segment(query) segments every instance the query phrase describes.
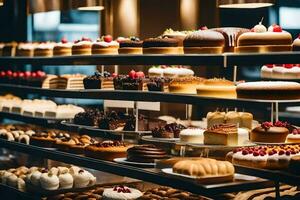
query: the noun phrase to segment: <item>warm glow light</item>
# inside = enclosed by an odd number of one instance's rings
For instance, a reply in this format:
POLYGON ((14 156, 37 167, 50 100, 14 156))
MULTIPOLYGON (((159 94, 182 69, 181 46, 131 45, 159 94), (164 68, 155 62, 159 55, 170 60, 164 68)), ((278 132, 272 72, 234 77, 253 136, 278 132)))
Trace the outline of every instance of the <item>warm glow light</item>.
POLYGON ((219 5, 219 8, 229 8, 244 9, 248 9, 257 8, 268 7, 274 5, 271 3, 238 3, 236 4, 229 4, 219 5))
POLYGON ((102 6, 92 6, 88 7, 79 7, 78 10, 85 11, 99 11, 104 10, 104 7, 102 6))
POLYGON ((137 0, 120 0, 119 2, 118 13, 119 29, 122 30, 122 34, 125 36, 133 36, 138 34, 137 28, 138 30, 138 25, 137 0))
POLYGON ((180 15, 183 28, 183 29, 190 30, 195 29, 197 25, 197 16, 198 10, 197 1, 195 0, 181 0, 180 3, 180 15))

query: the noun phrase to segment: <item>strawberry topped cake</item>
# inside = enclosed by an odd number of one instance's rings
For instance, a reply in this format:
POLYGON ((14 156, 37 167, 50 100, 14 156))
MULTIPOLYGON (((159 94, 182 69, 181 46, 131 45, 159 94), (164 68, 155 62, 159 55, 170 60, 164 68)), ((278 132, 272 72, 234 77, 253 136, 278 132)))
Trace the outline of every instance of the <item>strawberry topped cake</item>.
POLYGON ((80 40, 75 41, 72 47, 72 55, 91 55, 92 40, 91 39, 86 37, 82 37, 82 39, 80 40))
POLYGON ((252 27, 251 32, 249 32, 243 33, 238 39, 237 44, 237 48, 236 46, 235 52, 240 52, 244 53, 253 52, 270 52, 287 51, 291 51, 292 47, 292 38, 291 34, 283 30, 282 29, 279 25, 274 24, 267 29, 261 22, 253 28, 252 27))
POLYGON ((300 128, 294 128, 287 137, 287 138, 286 142, 289 143, 300 143, 300 128))
POLYGON ((61 42, 56 44, 54 47, 53 51, 53 55, 58 56, 68 56, 72 55, 72 43, 67 40, 66 38, 62 38, 61 42))
POLYGON ((118 54, 119 43, 116 41, 114 41, 111 35, 105 35, 98 39, 97 40, 97 41, 93 43, 92 48, 92 54, 118 54))
POLYGON ((252 142, 269 143, 284 143, 290 131, 289 132, 290 125, 286 122, 276 121, 275 123, 269 122, 265 122, 253 129, 250 134, 250 139, 252 142))
POLYGON ((267 169, 284 169, 288 167, 290 159, 294 156, 300 155, 300 145, 274 145, 272 146, 264 146, 246 147, 238 148, 231 152, 227 153, 226 159, 234 164, 246 166, 251 167, 267 169))

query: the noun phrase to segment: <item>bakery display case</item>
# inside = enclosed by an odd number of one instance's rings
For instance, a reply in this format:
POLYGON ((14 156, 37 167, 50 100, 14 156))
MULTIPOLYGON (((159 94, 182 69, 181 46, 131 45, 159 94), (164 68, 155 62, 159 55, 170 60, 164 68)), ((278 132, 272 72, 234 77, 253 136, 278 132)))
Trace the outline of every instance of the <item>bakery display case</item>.
MULTIPOLYGON (((92 32, 100 38, 79 37, 57 38, 53 41, 30 41, 30 37, 16 37, 16 43, 9 35, 0 45, 0 78, 0 194, 5 199, 23 199, 64 200, 75 199, 98 200, 168 199, 172 200, 215 199, 299 199, 300 126, 299 122, 300 76, 299 37, 295 37, 294 31, 285 31, 289 26, 265 11, 276 12, 263 6, 252 11, 267 17, 248 24, 247 28, 237 27, 213 17, 203 16, 203 6, 218 15, 226 15, 224 19, 231 18, 216 1, 206 4, 201 0, 186 1, 182 0, 168 6, 167 12, 150 34, 151 20, 158 20, 156 14, 149 22, 144 15, 153 6, 145 1, 120 0, 112 2, 105 0, 99 2, 102 10, 85 16, 98 16, 100 20, 96 25, 99 30, 92 32), (169 17, 174 21, 174 29, 165 29, 165 24, 169 17), (245 69, 253 69, 251 76, 240 73, 245 69), (129 16, 124 17, 124 10, 129 16), (187 9, 190 14, 187 19, 187 9)), ((65 10, 78 8, 75 2, 51 4, 40 2, 46 10, 56 10, 63 19, 65 10)), ((55 38, 54 34, 46 30, 38 33, 38 38, 55 38)), ((24 23, 30 19, 34 30, 37 18, 28 16, 24 23)), ((6 10, 14 4, 5 2, 6 10)), ((29 12, 40 12, 37 6, 29 12)), ((233 16, 240 12, 232 9, 233 16)), ((243 24, 244 17, 236 23, 243 24)), ((255 20, 246 16, 249 22, 255 20)), ((24 5, 33 5, 31 1, 24 5)), ((4 35, 0 33, 0 41, 4 35)), ((62 29, 58 37, 62 36, 62 29)), ((86 21, 78 18, 80 22, 86 21)))

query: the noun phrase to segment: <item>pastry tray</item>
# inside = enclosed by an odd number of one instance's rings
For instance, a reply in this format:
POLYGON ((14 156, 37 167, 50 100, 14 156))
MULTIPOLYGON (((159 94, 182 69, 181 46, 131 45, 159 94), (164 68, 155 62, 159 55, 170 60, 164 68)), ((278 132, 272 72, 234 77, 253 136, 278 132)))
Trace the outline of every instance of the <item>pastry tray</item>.
POLYGON ((63 128, 70 131, 80 132, 79 133, 85 134, 96 137, 100 137, 110 139, 115 139, 131 137, 142 137, 143 135, 147 135, 151 134, 151 131, 126 131, 112 130, 100 129, 96 127, 81 125, 75 124, 71 121, 65 121, 65 120, 61 122, 61 125, 65 127, 63 128))

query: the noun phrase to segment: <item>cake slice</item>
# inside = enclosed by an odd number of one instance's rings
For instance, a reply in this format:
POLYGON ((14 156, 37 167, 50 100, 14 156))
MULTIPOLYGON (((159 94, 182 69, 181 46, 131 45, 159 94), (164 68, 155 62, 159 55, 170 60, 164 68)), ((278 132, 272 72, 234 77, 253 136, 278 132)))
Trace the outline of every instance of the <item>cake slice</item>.
POLYGON ((204 132, 204 144, 207 145, 219 145, 234 146, 238 144, 238 130, 236 125, 234 124, 218 124, 220 125, 216 125, 209 128, 204 132))

